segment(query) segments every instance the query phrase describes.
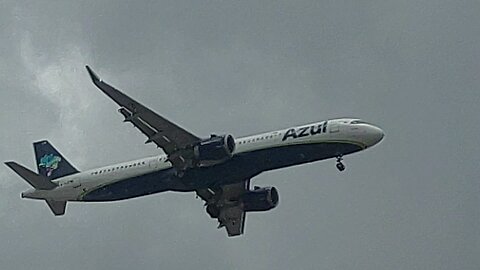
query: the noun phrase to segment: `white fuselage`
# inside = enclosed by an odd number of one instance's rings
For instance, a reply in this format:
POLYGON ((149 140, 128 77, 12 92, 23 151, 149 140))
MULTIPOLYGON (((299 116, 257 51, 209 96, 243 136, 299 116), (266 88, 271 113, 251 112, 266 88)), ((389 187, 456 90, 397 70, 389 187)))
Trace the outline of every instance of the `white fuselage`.
MULTIPOLYGON (((279 147, 287 147, 293 145, 338 142, 344 142, 357 145, 364 149, 374 145, 380 141, 383 137, 383 131, 377 127, 357 119, 345 119, 340 119, 328 120, 328 124, 324 130, 322 130, 325 121, 244 137, 235 139, 236 145, 234 155, 263 149, 279 147)), ((167 159, 167 155, 160 155, 107 166, 85 171, 53 180, 59 186, 51 190, 37 190, 33 189, 22 193, 22 197, 36 199, 47 199, 59 201, 75 201, 82 200, 82 196, 89 191, 127 179, 171 168, 172 164, 167 159)))

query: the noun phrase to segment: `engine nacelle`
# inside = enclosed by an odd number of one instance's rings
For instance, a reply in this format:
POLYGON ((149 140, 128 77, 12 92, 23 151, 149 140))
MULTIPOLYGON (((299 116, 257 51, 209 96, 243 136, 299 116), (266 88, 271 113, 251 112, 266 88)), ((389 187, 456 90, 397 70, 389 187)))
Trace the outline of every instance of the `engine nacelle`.
POLYGON ((235 141, 232 135, 217 136, 213 135, 208 139, 201 142, 193 147, 193 152, 195 160, 200 167, 205 166, 211 166, 217 164, 222 163, 231 158, 235 149, 235 141))
POLYGON ((249 191, 243 195, 241 199, 243 203, 244 211, 249 212, 267 211, 273 209, 278 205, 279 199, 278 190, 274 187, 266 187, 264 188, 256 188, 253 190, 249 191))

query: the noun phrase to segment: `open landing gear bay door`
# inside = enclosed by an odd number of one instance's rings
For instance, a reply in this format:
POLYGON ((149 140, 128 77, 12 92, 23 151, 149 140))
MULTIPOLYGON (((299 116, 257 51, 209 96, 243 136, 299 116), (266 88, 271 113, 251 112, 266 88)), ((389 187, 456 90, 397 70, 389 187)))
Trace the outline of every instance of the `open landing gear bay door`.
POLYGON ((237 236, 243 234, 246 215, 243 206, 241 198, 249 189, 249 179, 242 182, 229 185, 225 185, 214 189, 202 189, 196 191, 198 196, 202 198, 205 202, 207 212, 212 218, 216 218, 219 223, 218 228, 225 227, 229 236, 237 236))
POLYGON ((86 67, 94 84, 121 107, 119 111, 125 118, 125 122, 130 122, 143 133, 148 137, 147 143, 153 142, 167 154, 170 161, 177 170, 184 170, 191 164, 187 164, 191 158, 183 156, 185 154, 181 150, 191 147, 201 139, 159 115, 103 81, 87 66, 86 67))

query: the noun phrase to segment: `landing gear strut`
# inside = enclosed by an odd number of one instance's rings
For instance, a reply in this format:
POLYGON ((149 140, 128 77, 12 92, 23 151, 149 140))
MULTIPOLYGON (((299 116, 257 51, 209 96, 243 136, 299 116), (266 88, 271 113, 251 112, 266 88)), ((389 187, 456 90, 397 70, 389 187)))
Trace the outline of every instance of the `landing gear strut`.
POLYGON ((345 170, 345 166, 342 162, 343 158, 342 155, 338 155, 340 156, 337 156, 337 160, 336 167, 339 171, 343 171, 345 170))
POLYGON ((177 177, 181 178, 185 175, 185 171, 183 170, 177 170, 175 174, 176 174, 177 177))

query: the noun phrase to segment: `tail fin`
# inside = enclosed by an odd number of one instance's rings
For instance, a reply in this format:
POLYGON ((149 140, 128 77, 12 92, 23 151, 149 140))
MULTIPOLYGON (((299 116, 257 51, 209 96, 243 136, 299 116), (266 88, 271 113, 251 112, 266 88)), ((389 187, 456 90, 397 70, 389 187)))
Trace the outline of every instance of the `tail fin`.
POLYGON ((69 163, 48 141, 44 140, 44 141, 35 142, 34 146, 37 168, 40 175, 45 177, 51 180, 61 177, 73 174, 78 173, 78 170, 69 163))

